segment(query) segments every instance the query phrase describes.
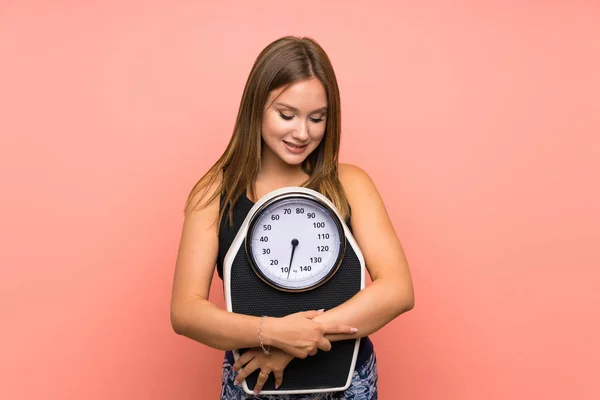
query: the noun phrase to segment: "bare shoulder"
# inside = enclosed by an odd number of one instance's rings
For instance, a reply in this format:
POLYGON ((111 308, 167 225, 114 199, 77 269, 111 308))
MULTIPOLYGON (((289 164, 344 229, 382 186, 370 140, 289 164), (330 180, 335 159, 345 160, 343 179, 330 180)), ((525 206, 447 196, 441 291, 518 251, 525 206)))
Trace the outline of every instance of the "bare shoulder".
POLYGON ((338 175, 350 204, 353 209, 360 206, 361 199, 365 197, 375 198, 381 200, 381 199, 375 184, 367 172, 361 168, 353 164, 343 163, 338 164, 338 175))
POLYGON ((222 173, 218 173, 211 182, 205 177, 195 186, 188 197, 185 212, 186 216, 194 216, 204 209, 211 209, 214 211, 215 205, 218 209, 219 199, 218 201, 219 196, 216 192, 221 184, 223 177, 222 173))
POLYGON ((408 291, 412 290, 408 266, 402 246, 387 212, 384 202, 373 180, 362 168, 351 164, 338 164, 338 175, 352 209, 351 220, 353 231, 353 235, 364 256, 367 268, 373 280, 388 277, 395 280, 398 286, 408 291))
POLYGON ((384 202, 373 180, 367 172, 358 166, 351 164, 339 164, 338 169, 338 175, 351 208, 351 219, 353 226, 359 235, 366 230, 371 230, 382 229, 386 232, 390 232, 391 222, 388 217, 384 202))

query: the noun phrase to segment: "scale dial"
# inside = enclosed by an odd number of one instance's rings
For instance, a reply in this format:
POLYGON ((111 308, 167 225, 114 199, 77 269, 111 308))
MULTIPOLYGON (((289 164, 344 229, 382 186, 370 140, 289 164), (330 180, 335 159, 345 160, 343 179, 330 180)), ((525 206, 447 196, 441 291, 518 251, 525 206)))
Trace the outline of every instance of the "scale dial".
POLYGON ((254 215, 249 225, 249 230, 246 239, 246 250, 251 264, 258 276, 268 284, 280 290, 289 291, 307 291, 319 286, 327 281, 337 270, 343 258, 346 243, 344 231, 338 215, 319 199, 309 195, 296 193, 273 198, 264 204, 254 215))

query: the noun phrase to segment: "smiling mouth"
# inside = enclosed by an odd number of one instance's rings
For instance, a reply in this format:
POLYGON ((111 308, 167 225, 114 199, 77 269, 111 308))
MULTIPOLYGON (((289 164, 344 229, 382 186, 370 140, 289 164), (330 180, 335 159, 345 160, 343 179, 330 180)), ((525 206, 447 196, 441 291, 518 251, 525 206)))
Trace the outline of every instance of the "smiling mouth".
POLYGON ((293 148, 301 149, 307 146, 307 144, 303 145, 296 145, 286 141, 284 141, 285 144, 293 148))

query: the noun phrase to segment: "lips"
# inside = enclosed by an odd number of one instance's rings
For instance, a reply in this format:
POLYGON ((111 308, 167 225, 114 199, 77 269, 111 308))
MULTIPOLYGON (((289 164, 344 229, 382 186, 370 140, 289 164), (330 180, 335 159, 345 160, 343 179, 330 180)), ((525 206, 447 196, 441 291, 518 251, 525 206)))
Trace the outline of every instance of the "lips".
POLYGON ((284 143, 291 147, 296 148, 303 148, 307 146, 305 145, 298 145, 288 142, 284 141, 284 143))
POLYGON ((284 141, 283 142, 285 146, 288 151, 295 154, 299 154, 303 152, 306 149, 307 145, 308 144, 303 145, 299 145, 284 141))

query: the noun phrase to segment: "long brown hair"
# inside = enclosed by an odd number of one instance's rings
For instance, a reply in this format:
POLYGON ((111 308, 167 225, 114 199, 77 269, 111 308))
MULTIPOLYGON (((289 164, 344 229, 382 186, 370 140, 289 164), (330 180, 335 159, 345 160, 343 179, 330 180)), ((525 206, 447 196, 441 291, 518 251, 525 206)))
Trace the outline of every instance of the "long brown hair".
POLYGON ((222 205, 218 220, 223 218, 225 210, 229 209, 228 217, 231 225, 233 204, 250 186, 251 196, 255 196, 254 183, 261 166, 261 130, 265 105, 271 91, 288 86, 298 81, 316 78, 324 85, 327 98, 326 130, 321 143, 306 159, 301 166, 310 178, 301 185, 317 191, 332 201, 344 219, 349 215, 349 207, 338 174, 338 160, 341 132, 341 117, 339 89, 334 71, 328 56, 318 43, 311 38, 286 36, 271 43, 259 54, 246 82, 232 136, 224 153, 201 179, 196 184, 189 195, 186 206, 186 214, 194 210, 218 177, 222 174, 222 180, 212 196, 206 201, 207 205, 218 196, 222 196, 222 205), (196 198, 202 189, 206 190, 193 205, 196 198))

